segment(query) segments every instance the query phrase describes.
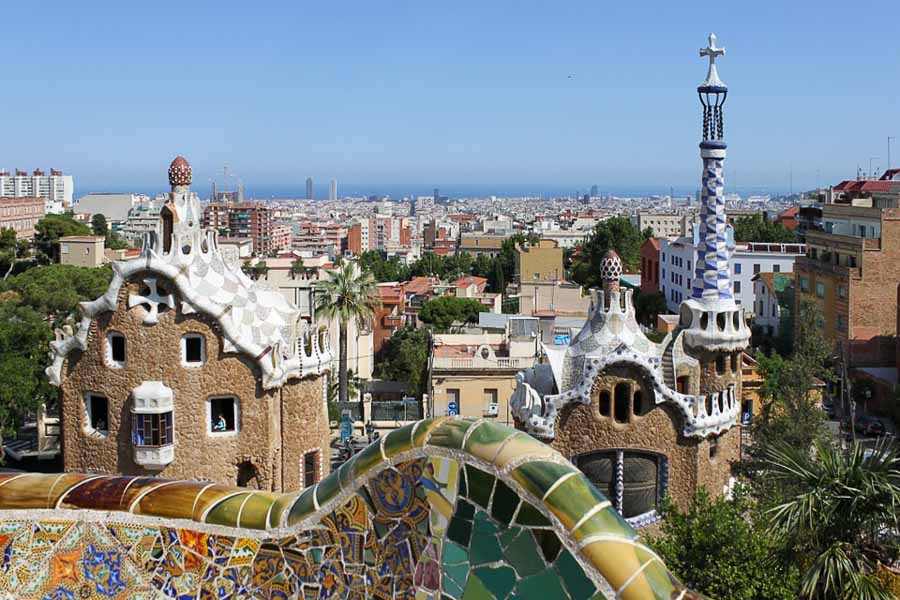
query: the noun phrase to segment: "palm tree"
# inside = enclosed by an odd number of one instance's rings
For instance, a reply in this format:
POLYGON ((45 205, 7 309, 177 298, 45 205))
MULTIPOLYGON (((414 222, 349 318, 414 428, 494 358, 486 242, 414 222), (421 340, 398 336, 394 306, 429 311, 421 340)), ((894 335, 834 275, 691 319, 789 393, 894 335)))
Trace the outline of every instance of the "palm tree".
MULTIPOLYGON (((359 269, 355 261, 347 260, 337 269, 326 272, 326 279, 318 281, 315 305, 317 313, 327 320, 337 319, 339 323, 339 399, 341 403, 347 402, 349 393, 347 358, 347 329, 349 321, 355 321, 361 330, 374 319, 376 309, 380 302, 376 293, 376 286, 374 280, 370 274, 359 269)), ((365 419, 361 398, 360 415, 365 419)))
POLYGON ((849 599, 878 600, 894 598, 892 594, 881 586, 873 575, 879 564, 896 560, 897 546, 890 538, 897 535, 900 510, 900 454, 888 443, 880 443, 871 451, 855 443, 848 452, 822 442, 816 442, 812 451, 783 444, 768 450, 765 462, 766 474, 787 491, 786 499, 768 511, 774 531, 789 543, 801 564, 802 575, 800 597, 806 599, 845 600, 849 599))

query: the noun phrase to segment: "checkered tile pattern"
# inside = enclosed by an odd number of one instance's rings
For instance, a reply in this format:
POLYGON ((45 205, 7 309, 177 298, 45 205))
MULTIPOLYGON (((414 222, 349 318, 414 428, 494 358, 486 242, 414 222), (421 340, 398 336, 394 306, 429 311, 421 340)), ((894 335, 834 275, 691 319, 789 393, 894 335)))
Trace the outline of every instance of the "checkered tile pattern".
POLYGON ((724 191, 723 158, 704 158, 701 196, 700 245, 693 286, 693 297, 699 299, 703 298, 714 299, 731 299, 732 295, 729 271, 726 229, 727 224, 725 210, 724 191))

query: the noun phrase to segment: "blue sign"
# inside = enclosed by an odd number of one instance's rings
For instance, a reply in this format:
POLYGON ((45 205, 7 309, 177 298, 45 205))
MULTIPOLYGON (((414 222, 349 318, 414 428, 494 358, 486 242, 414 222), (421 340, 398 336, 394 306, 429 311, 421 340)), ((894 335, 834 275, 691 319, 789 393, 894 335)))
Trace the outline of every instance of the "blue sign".
POLYGON ((458 409, 459 411, 458 403, 454 401, 450 401, 448 404, 448 415, 453 416, 455 416, 459 414, 458 409))
POLYGON ((341 440, 344 441, 350 440, 352 436, 352 425, 350 412, 351 411, 347 410, 342 413, 341 428, 341 440))
POLYGON ((569 345, 570 341, 570 335, 557 334, 554 338, 554 345, 569 345))

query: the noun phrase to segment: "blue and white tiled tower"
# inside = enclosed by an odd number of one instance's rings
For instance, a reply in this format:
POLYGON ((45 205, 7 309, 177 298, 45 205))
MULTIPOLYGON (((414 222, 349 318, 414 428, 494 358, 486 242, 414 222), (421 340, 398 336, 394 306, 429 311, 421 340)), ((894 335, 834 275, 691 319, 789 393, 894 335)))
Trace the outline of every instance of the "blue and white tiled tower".
POLYGON ((703 109, 703 136, 699 147, 703 162, 700 222, 700 241, 695 268, 692 297, 681 304, 682 326, 686 328, 686 342, 699 349, 718 351, 736 351, 744 348, 749 340, 749 332, 743 317, 743 310, 734 300, 730 272, 724 193, 724 162, 727 146, 724 140, 724 105, 728 92, 727 86, 719 77, 715 60, 725 54, 725 49, 717 47, 715 34, 710 34, 708 46, 700 50, 700 56, 708 58, 709 64, 707 76, 697 89, 703 109))

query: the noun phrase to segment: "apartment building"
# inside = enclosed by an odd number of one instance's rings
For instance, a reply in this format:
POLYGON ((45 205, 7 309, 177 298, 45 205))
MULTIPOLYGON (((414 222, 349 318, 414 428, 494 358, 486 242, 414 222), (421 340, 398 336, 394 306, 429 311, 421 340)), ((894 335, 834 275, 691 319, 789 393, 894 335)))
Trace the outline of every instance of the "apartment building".
POLYGON ((535 281, 562 281, 566 280, 563 262, 563 250, 557 241, 548 239, 540 239, 537 244, 520 246, 516 248, 515 261, 514 281, 518 284, 535 281))
POLYGON ((15 233, 17 239, 32 239, 35 234, 35 225, 45 215, 46 203, 42 197, 33 197, 0 196, 0 229, 12 229, 15 233))
POLYGON ((0 170, 0 197, 15 197, 19 198, 36 197, 42 198, 45 203, 45 214, 60 214, 72 207, 73 185, 73 179, 71 175, 66 175, 61 171, 51 169, 49 175, 45 175, 42 170, 36 169, 30 174, 17 168, 12 175, 8 170, 0 170))
POLYGON ((632 217, 632 221, 641 232, 649 228, 652 232, 652 237, 684 237, 690 235, 693 224, 697 216, 693 214, 662 213, 641 211, 632 217))
POLYGON ((520 370, 532 367, 537 361, 539 354, 539 319, 531 317, 513 317, 508 320, 504 333, 435 334, 431 362, 429 414, 433 416, 456 415, 474 418, 489 418, 508 425, 514 425, 508 402, 516 387, 516 374, 520 370))
POLYGON ((641 284, 640 289, 642 294, 655 294, 659 292, 660 260, 660 242, 658 238, 651 237, 644 241, 641 247, 641 284))
POLYGON ((64 236, 59 239, 59 260, 60 264, 88 267, 98 267, 106 262, 104 253, 105 245, 105 238, 101 236, 64 236))
POLYGON ((896 347, 898 303, 898 283, 900 279, 900 180, 892 179, 889 172, 879 180, 857 180, 845 181, 827 191, 822 209, 823 231, 806 231, 807 253, 796 262, 796 303, 805 297, 814 300, 822 311, 822 327, 826 337, 833 341, 849 367, 893 367, 896 363, 896 347))
MULTIPOLYGON (((735 245, 732 228, 729 224, 726 231, 731 271, 732 290, 736 304, 752 308, 754 300, 752 277, 762 272, 793 273, 795 260, 805 255, 805 245, 799 244, 742 242, 735 245)), ((683 300, 691 297, 698 251, 702 244, 699 224, 694 224, 692 238, 660 239, 659 288, 665 297, 668 309, 675 313, 683 300)))
MULTIPOLYGON (((219 231, 232 238, 250 238, 253 243, 253 253, 258 254, 268 254, 279 249, 273 236, 274 225, 270 209, 264 202, 248 201, 246 202, 218 203, 207 203, 203 209, 203 227, 219 231)), ((283 232, 280 242, 284 242, 283 232)), ((289 231, 286 238, 290 239, 289 231)))

